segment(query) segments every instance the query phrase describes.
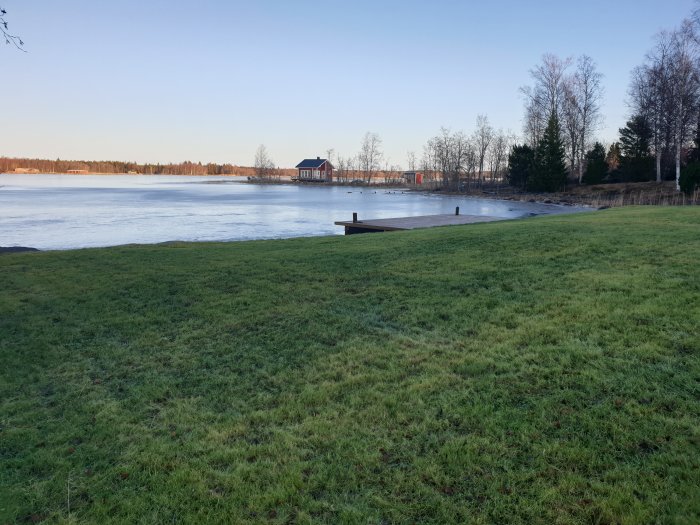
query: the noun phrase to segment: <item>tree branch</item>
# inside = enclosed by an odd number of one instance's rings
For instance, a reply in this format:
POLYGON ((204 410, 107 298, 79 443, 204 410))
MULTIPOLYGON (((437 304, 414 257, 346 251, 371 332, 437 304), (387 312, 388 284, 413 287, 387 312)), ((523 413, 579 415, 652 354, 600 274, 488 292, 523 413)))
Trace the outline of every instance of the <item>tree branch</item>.
POLYGON ((20 37, 12 34, 8 32, 8 24, 5 18, 7 13, 5 9, 0 7, 0 31, 7 45, 12 44, 17 49, 23 52, 27 52, 23 47, 24 43, 20 37))

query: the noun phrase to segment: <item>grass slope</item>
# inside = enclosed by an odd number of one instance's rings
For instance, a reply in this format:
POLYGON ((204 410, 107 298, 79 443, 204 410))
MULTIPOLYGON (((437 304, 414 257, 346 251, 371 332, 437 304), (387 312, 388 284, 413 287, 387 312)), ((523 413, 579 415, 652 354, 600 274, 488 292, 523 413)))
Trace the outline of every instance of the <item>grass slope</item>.
POLYGON ((700 208, 627 208, 596 213, 388 234, 220 244, 177 244, 0 256, 0 522, 117 523, 626 523, 699 523, 700 515, 700 208))

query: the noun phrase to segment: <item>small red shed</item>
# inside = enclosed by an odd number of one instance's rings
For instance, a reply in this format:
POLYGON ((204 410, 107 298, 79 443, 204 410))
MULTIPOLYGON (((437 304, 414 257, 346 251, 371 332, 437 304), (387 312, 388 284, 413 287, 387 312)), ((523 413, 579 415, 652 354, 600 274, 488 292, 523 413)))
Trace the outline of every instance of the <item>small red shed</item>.
POLYGON ((301 181, 326 182, 331 182, 333 174, 333 165, 326 159, 321 159, 320 157, 316 157, 316 159, 305 159, 296 166, 298 170, 298 176, 294 179, 301 181))

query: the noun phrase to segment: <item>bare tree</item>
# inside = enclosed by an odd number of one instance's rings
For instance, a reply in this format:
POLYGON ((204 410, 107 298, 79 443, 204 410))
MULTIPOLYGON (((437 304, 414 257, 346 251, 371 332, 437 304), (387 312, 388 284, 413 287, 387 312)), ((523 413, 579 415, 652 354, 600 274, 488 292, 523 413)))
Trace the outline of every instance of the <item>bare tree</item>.
POLYGON ((476 126, 473 138, 473 142, 476 149, 478 168, 478 180, 480 187, 483 183, 483 171, 488 149, 493 139, 494 132, 488 121, 488 117, 484 115, 477 115, 476 126))
POLYGON ((424 174, 424 180, 434 183, 436 178, 437 168, 437 163, 431 141, 427 141, 429 142, 423 146, 423 154, 421 160, 421 169, 424 174))
POLYGON ((471 188, 471 181, 476 179, 478 164, 478 155, 476 146, 474 142, 466 140, 465 143, 465 150, 463 160, 463 171, 466 184, 465 189, 468 192, 471 188))
POLYGON ((256 176, 263 179, 267 179, 272 176, 274 168, 274 163, 269 154, 265 146, 261 144, 256 151, 254 165, 256 176))
POLYGON ((460 190, 460 179, 474 164, 476 157, 472 144, 463 132, 451 133, 447 128, 441 128, 441 133, 429 140, 425 148, 424 162, 432 165, 433 170, 440 174, 443 185, 453 191, 460 190))
POLYGON ((600 123, 600 105, 602 97, 602 75, 597 71, 595 63, 590 57, 583 55, 577 60, 575 71, 571 74, 566 74, 573 62, 571 58, 563 59, 547 53, 542 59, 542 63, 529 72, 535 85, 521 88, 521 92, 525 97, 525 109, 524 130, 527 142, 533 147, 537 146, 551 115, 556 114, 562 125, 562 139, 566 148, 570 171, 572 175, 578 170, 579 182, 583 176, 584 160, 587 147, 591 144, 594 134, 600 123))
POLYGON ((559 116, 564 95, 564 83, 566 71, 571 64, 571 59, 563 59, 551 54, 545 54, 542 58, 542 62, 529 72, 534 82, 534 86, 526 86, 521 88, 521 92, 524 96, 526 101, 526 112, 524 126, 525 133, 529 140, 531 146, 536 146, 542 136, 547 122, 551 115, 555 113, 559 116))
POLYGON ((16 35, 10 34, 8 27, 8 23, 6 20, 6 16, 7 12, 4 8, 0 7, 0 31, 7 45, 13 44, 12 45, 19 50, 24 51, 24 43, 20 37, 16 35))
POLYGON ((400 166, 394 164, 390 164, 388 160, 385 164, 383 172, 384 182, 388 184, 396 184, 400 181, 399 173, 401 169, 400 166))
POLYGON ((367 132, 364 137, 360 151, 357 157, 359 167, 367 183, 370 184, 375 173, 380 169, 383 156, 381 149, 382 142, 379 136, 375 133, 367 132))
POLYGON ((575 77, 573 75, 565 79, 563 87, 563 94, 561 110, 561 120, 564 142, 570 167, 569 170, 571 174, 575 173, 576 163, 579 159, 579 150, 585 147, 582 142, 581 132, 582 124, 582 114, 579 101, 575 77))
POLYGON ((682 150, 687 144, 697 123, 700 98, 700 75, 698 69, 698 38, 692 21, 684 21, 680 28, 671 32, 662 32, 657 35, 655 47, 646 55, 646 63, 633 71, 629 92, 632 109, 635 113, 644 117, 651 124, 653 135, 653 145, 656 163, 656 180, 661 183, 663 171, 668 170, 668 164, 674 163, 677 189, 679 184, 682 150))
POLYGON ((347 165, 347 172, 348 176, 351 176, 353 180, 357 177, 357 171, 358 161, 356 156, 351 156, 346 159, 347 165))
POLYGON ((412 151, 408 151, 407 154, 407 171, 415 171, 416 169, 416 156, 414 152, 412 151))
POLYGON ((337 180, 343 182, 348 182, 356 177, 354 175, 356 169, 355 165, 356 161, 355 157, 342 157, 339 153, 336 157, 336 164, 335 175, 337 180))
POLYGON ((695 38, 693 27, 690 21, 685 21, 679 30, 675 31, 673 35, 673 41, 671 67, 672 90, 670 95, 672 104, 671 109, 675 148, 675 171, 676 189, 680 191, 681 150, 691 135, 693 127, 697 122, 698 105, 700 93, 700 77, 697 66, 698 62, 697 48, 694 44, 695 38))
POLYGON ((602 118, 600 108, 603 95, 602 74, 598 72, 594 61, 588 55, 582 55, 577 62, 577 68, 573 78, 573 83, 577 101, 577 109, 579 113, 579 122, 580 126, 578 151, 579 157, 578 167, 579 171, 578 181, 581 183, 584 171, 584 161, 586 152, 593 142, 595 133, 601 124, 602 118))
POLYGON ((343 182, 347 182, 348 178, 348 160, 340 155, 336 155, 336 161, 335 170, 334 172, 336 180, 343 182))
POLYGON ((440 134, 434 137, 428 141, 428 148, 430 151, 430 156, 433 160, 436 169, 442 177, 442 181, 445 186, 453 189, 457 189, 458 180, 455 180, 457 173, 452 164, 452 149, 453 138, 451 133, 447 128, 442 128, 440 134))
POLYGON ((489 168, 491 172, 491 179, 492 183, 498 182, 503 178, 503 174, 507 166, 509 152, 511 145, 515 140, 511 133, 505 133, 500 129, 495 135, 489 151, 489 168))
POLYGON ((533 147, 537 145, 544 132, 546 122, 544 106, 534 93, 530 87, 525 87, 520 90, 525 96, 525 114, 523 124, 523 130, 525 137, 525 141, 533 147))
POLYGON ((671 86, 672 34, 667 32, 660 32, 656 38, 656 44, 653 50, 646 55, 646 64, 633 70, 629 93, 633 114, 643 116, 651 126, 653 135, 652 139, 656 165, 656 182, 662 182, 662 160, 670 146, 672 134, 672 127, 670 105, 671 101, 670 96, 671 86))

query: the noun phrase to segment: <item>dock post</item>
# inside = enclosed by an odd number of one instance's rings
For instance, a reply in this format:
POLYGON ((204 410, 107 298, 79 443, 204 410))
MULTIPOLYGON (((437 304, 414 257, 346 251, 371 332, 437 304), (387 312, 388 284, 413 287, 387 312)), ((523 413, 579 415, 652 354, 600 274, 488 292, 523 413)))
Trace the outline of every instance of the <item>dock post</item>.
POLYGON ((353 223, 357 223, 358 221, 358 216, 357 212, 353 212, 353 223))
POLYGON ((458 216, 459 214, 459 209, 460 211, 459 207, 456 207, 455 211, 455 215, 458 216))

